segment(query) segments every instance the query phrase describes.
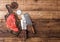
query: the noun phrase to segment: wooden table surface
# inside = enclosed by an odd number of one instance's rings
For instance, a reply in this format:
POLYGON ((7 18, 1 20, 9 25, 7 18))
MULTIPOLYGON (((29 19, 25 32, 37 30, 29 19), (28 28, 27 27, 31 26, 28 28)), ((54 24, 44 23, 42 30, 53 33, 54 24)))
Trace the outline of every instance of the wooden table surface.
MULTIPOLYGON (((35 19, 37 20, 32 20, 35 27, 36 34, 29 33, 29 38, 25 41, 27 42, 31 42, 29 41, 34 42, 41 42, 39 41, 46 42, 60 42, 60 19, 35 19), (37 41, 34 40, 35 38, 36 40, 37 41)), ((19 42, 22 40, 23 41, 20 37, 14 37, 14 35, 10 34, 12 33, 7 32, 7 28, 6 27, 5 22, 2 21, 0 24, 0 40, 3 42, 4 41, 5 42, 9 42, 7 41, 12 42, 17 42, 18 41, 19 42), (16 40, 16 41, 15 41, 15 40, 16 40)))

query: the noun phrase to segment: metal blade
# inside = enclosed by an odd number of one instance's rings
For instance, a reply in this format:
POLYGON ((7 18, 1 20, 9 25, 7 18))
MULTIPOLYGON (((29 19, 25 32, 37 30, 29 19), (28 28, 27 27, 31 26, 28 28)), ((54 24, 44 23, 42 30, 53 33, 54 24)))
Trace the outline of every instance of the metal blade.
POLYGON ((29 14, 25 13, 27 14, 24 14, 24 16, 26 20, 27 25, 32 25, 32 22, 30 17, 29 14))

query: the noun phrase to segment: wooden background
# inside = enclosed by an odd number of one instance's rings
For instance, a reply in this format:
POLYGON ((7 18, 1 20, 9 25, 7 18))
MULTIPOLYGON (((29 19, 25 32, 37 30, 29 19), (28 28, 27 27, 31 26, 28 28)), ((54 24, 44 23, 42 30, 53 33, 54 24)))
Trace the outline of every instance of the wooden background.
MULTIPOLYGON (((4 15, 6 15, 7 11, 5 7, 6 4, 10 4, 11 2, 17 2, 19 4, 19 8, 18 9, 22 10, 22 14, 27 13, 30 15, 33 22, 34 22, 35 28, 37 33, 34 35, 30 34, 29 37, 32 37, 26 40, 26 42, 60 42, 60 0, 0 0, 0 19, 1 21, 0 21, 0 30, 3 30, 4 31, 3 33, 0 33, 1 35, 0 35, 0 42, 21 42, 22 41, 23 42, 23 40, 20 39, 20 38, 13 37, 14 36, 7 32, 7 33, 4 33, 4 32, 6 32, 7 28, 6 28, 5 21, 4 21, 4 15), (8 35, 9 34, 9 35, 8 35), (12 36, 12 37, 11 37, 12 36), (12 37, 13 37, 13 38, 12 37)), ((20 17, 20 16, 19 17, 20 17)))
POLYGON ((24 14, 25 12, 26 14, 26 12, 30 14, 33 19, 35 19, 32 17, 39 18, 49 18, 47 19, 54 18, 59 18, 60 16, 60 11, 59 13, 60 7, 59 3, 60 5, 60 1, 58 0, 36 0, 38 1, 32 0, 1 0, 0 3, 0 19, 4 19, 4 15, 8 12, 5 11, 7 11, 5 7, 5 5, 9 3, 9 4, 14 1, 15 3, 16 1, 19 5, 18 9, 22 10, 24 14), (2 11, 2 12, 1 13, 1 11, 2 11))

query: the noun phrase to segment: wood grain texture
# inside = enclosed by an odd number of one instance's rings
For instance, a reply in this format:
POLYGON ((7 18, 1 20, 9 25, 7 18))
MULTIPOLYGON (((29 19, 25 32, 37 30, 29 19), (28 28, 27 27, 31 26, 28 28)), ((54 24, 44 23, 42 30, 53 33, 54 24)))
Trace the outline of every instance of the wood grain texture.
MULTIPOLYGON (((60 0, 1 0, 0 3, 0 42, 60 42, 60 0), (21 39, 19 35, 19 37, 16 37, 7 31, 8 27, 7 29, 5 22, 4 17, 7 13, 7 11, 5 7, 6 4, 10 4, 12 2, 17 2, 19 5, 18 9, 22 10, 22 14, 28 13, 30 16, 32 20, 34 27, 34 28, 36 32, 36 34, 33 34, 29 32, 29 34, 28 32, 29 38, 25 41, 23 41, 22 37, 21 39)), ((18 16, 19 18, 21 17, 19 16, 18 16)), ((31 30, 30 29, 30 31, 31 31, 31 30)), ((20 35, 21 35, 21 34, 20 33, 20 35)))
MULTIPOLYGON (((55 20, 57 19, 53 20, 48 19, 50 20, 47 19, 43 20, 45 19, 41 20, 38 19, 36 22, 36 20, 32 20, 34 23, 35 28, 36 32, 36 34, 33 34, 29 32, 28 36, 29 34, 29 38, 25 41, 28 42, 32 41, 35 42, 41 42, 39 41, 44 42, 54 42, 52 41, 59 42, 60 40, 60 27, 59 29, 60 25, 59 26, 60 22, 59 22, 55 20)), ((0 37, 0 41, 9 42, 20 42, 24 40, 19 37, 16 37, 10 33, 5 31, 7 30, 5 23, 1 22, 0 25, 0 34, 1 34, 0 37), (4 32, 1 33, 1 30, 5 32, 3 33, 4 32)), ((21 33, 20 32, 20 34, 21 34, 21 33)))
MULTIPOLYGON (((37 2, 34 0, 19 0, 15 1, 17 0, 13 0, 19 4, 19 8, 17 8, 23 10, 28 11, 26 10, 31 11, 31 10, 34 11, 40 10, 38 11, 42 10, 45 11, 45 10, 49 11, 54 10, 52 11, 58 10, 60 9, 56 9, 59 7, 58 2, 57 0, 38 0, 37 2)), ((0 2, 0 10, 6 10, 5 5, 7 4, 9 4, 14 1, 9 0, 5 0, 7 1, 3 0, 1 1, 0 2)))
MULTIPOLYGON (((22 14, 28 13, 30 15, 31 19, 54 19, 52 18, 59 19, 60 17, 60 11, 22 11, 22 14)), ((4 17, 7 13, 7 11, 0 11, 0 19, 4 19, 4 17)), ((18 17, 20 18, 20 14, 18 17)))
MULTIPOLYGON (((59 23, 60 19, 58 22, 57 19, 52 20, 54 19, 50 20, 52 19, 33 19, 35 20, 31 20, 33 21, 34 29, 36 30, 37 34, 34 36, 43 37, 53 37, 51 36, 59 38, 58 37, 60 38, 60 24, 59 26, 60 22, 59 23)), ((9 29, 6 27, 5 20, 3 24, 3 22, 0 22, 0 32, 1 34, 0 37, 15 37, 13 36, 8 32, 5 30, 9 29), (1 29, 3 32, 1 33, 1 29), (3 28, 2 29, 2 27, 3 27, 3 28), (4 34, 4 35, 3 36, 3 34, 4 34), (7 35, 8 34, 10 35, 7 35)), ((29 33, 30 38, 32 36, 33 36, 32 32, 31 34, 29 33)), ((31 32, 30 28, 29 31, 31 32)))

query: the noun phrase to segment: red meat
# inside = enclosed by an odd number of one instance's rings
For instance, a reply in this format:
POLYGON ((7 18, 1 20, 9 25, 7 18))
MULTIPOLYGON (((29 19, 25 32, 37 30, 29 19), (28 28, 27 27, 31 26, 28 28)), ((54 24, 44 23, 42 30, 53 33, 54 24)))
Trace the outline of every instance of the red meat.
POLYGON ((18 27, 16 25, 16 21, 15 14, 10 14, 7 19, 6 22, 7 27, 12 30, 16 32, 18 32, 18 27))

